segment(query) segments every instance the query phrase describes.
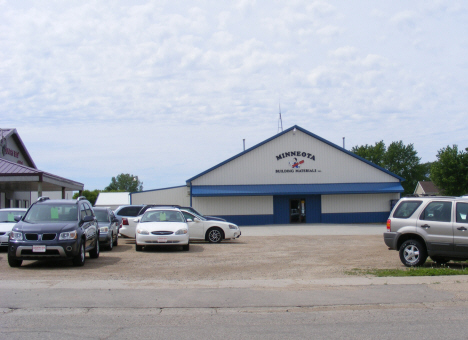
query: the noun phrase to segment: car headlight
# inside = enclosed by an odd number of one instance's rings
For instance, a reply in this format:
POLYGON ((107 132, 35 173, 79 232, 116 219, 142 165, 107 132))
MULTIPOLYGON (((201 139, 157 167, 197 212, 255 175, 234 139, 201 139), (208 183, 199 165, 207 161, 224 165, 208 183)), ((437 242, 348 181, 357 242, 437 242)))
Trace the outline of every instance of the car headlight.
POLYGON ((187 234, 188 232, 188 230, 186 229, 181 229, 177 231, 176 230, 175 235, 180 235, 187 234))
POLYGON ((229 229, 238 229, 238 226, 231 224, 229 224, 229 229))
POLYGON ((147 230, 141 229, 137 229, 137 233, 143 235, 149 235, 149 232, 147 230))
POLYGON ((21 241, 23 240, 23 234, 20 232, 11 231, 10 236, 9 235, 10 240, 21 241))
POLYGON ((109 229, 108 227, 101 227, 99 228, 101 233, 107 233, 109 229))
POLYGON ((77 239, 77 232, 75 229, 74 231, 66 232, 64 232, 60 233, 59 240, 68 240, 77 239))

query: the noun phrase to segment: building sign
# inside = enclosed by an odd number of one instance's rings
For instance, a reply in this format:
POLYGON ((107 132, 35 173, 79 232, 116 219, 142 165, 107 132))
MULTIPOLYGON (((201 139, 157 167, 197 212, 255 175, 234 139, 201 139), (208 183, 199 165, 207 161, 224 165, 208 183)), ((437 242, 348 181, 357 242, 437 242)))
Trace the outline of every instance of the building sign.
POLYGON ((281 161, 285 168, 275 170, 276 173, 313 173, 320 172, 322 171, 315 168, 311 168, 314 164, 316 158, 314 154, 306 152, 298 151, 288 151, 280 154, 276 156, 277 161, 281 161))
POLYGON ((5 146, 6 147, 2 148, 2 153, 4 157, 6 154, 12 156, 16 158, 19 158, 19 152, 17 151, 12 150, 5 146))

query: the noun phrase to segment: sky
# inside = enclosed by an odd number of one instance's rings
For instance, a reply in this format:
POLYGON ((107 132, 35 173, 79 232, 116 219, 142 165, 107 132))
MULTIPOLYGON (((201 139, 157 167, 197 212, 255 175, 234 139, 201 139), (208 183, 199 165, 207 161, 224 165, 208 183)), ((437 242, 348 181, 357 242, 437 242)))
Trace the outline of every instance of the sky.
POLYGON ((387 146, 395 140, 414 145, 422 162, 434 161, 440 148, 455 144, 461 149, 468 147, 468 2, 460 0, 369 1, 361 0, 299 1, 253 0, 225 1, 108 0, 90 1, 12 1, 0 0, 0 128, 16 128, 38 169, 83 183, 86 190, 104 189, 114 176, 124 172, 137 176, 146 190, 184 185, 186 180, 243 151, 243 138, 247 149, 277 134, 280 105, 284 129, 297 125, 333 143, 347 148, 384 141, 387 146))

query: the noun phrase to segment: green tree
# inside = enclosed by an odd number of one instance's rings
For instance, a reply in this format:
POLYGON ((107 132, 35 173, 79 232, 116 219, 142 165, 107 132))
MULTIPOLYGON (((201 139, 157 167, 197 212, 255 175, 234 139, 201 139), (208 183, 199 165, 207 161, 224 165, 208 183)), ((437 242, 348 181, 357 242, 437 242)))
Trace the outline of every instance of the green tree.
POLYGON ((359 156, 364 158, 373 163, 380 166, 393 173, 405 179, 402 183, 405 195, 413 193, 418 181, 427 180, 428 166, 421 163, 413 144, 404 145, 402 141, 392 142, 387 149, 384 143, 385 142, 381 141, 374 144, 376 145, 370 145, 356 146, 351 149, 352 152, 359 156))
POLYGON ((131 174, 125 174, 123 173, 116 176, 117 177, 112 177, 111 182, 103 191, 111 191, 130 192, 143 191, 143 182, 138 181, 138 177, 131 174))
POLYGON ((464 150, 459 151, 457 145, 453 145, 452 147, 448 146, 438 151, 437 157, 437 161, 432 164, 430 173, 431 179, 441 191, 444 195, 453 196, 460 196, 468 193, 468 148, 464 150))
MULTIPOLYGON (((94 206, 95 203, 99 194, 101 191, 97 189, 93 190, 94 191, 84 190, 81 195, 81 196, 85 196, 88 201, 94 206)), ((73 195, 73 199, 74 199, 78 198, 79 194, 80 193, 76 193, 73 195)))
POLYGON ((383 140, 374 144, 376 145, 368 145, 368 144, 360 146, 356 146, 351 149, 352 152, 361 157, 379 166, 383 166, 383 162, 386 151, 386 147, 383 140))
POLYGON ((420 163, 421 159, 417 156, 417 152, 414 148, 413 144, 404 145, 402 141, 392 142, 387 149, 383 161, 383 167, 391 172, 396 174, 405 179, 402 183, 404 190, 404 194, 412 194, 414 191, 418 182, 427 179, 426 172, 426 166, 420 163))

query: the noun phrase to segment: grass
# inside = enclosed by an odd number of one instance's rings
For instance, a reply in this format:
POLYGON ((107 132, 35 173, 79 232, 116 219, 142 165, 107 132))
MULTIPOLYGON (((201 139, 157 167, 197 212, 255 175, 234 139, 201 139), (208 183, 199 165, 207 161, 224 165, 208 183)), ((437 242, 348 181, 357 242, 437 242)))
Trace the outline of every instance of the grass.
POLYGON ((397 269, 354 269, 345 273, 349 275, 357 275, 361 276, 366 275, 370 275, 378 277, 396 277, 419 276, 438 276, 461 275, 468 275, 468 266, 466 262, 450 262, 444 265, 437 265, 436 263, 428 261, 424 266, 411 268, 397 269))

